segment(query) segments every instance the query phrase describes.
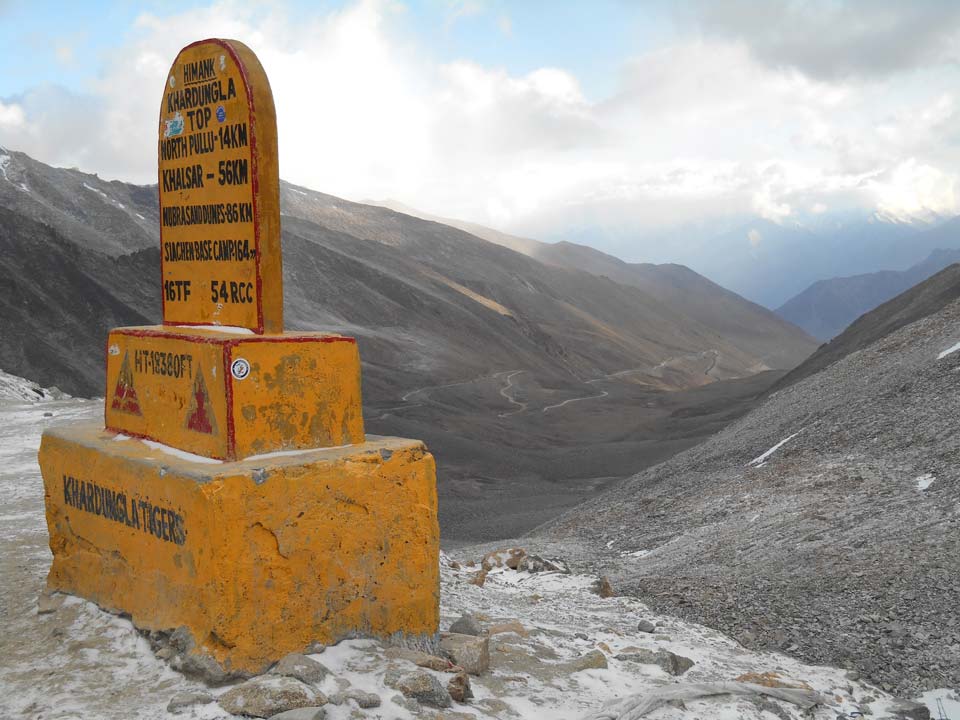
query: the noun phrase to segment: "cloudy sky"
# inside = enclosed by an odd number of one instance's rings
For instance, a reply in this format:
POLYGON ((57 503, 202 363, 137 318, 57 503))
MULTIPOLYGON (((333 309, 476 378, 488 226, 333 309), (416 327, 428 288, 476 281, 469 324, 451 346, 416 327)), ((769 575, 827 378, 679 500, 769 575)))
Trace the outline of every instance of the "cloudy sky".
POLYGON ((182 45, 212 35, 242 40, 258 54, 270 78, 278 112, 282 177, 350 200, 394 199, 428 212, 471 220, 546 239, 559 239, 572 228, 596 227, 601 248, 604 225, 637 232, 743 214, 789 223, 843 211, 879 210, 896 215, 960 212, 958 93, 960 77, 960 2, 825 1, 580 2, 483 0, 361 0, 353 2, 55 3, 0 1, 0 144, 49 162, 135 182, 156 182, 156 115, 169 66, 182 45))

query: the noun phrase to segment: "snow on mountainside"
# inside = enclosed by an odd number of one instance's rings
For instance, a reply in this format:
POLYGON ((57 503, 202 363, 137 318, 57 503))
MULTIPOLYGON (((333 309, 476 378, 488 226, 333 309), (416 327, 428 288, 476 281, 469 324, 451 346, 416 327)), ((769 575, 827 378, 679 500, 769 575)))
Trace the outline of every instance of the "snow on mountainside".
POLYGON ((48 390, 31 381, 12 375, 0 370, 0 402, 37 402, 68 397, 56 389, 48 390))
MULTIPOLYGON (((348 640, 307 656, 323 664, 330 673, 312 689, 317 703, 325 702, 327 720, 374 718, 405 720, 524 718, 532 720, 570 720, 613 717, 600 708, 635 694, 651 700, 656 693, 679 692, 690 684, 746 682, 746 695, 725 695, 665 705, 644 716, 654 720, 708 718, 719 720, 767 720, 771 717, 824 720, 870 711, 875 718, 891 717, 900 705, 890 695, 835 668, 803 664, 778 653, 749 651, 720 633, 655 612, 634 597, 600 597, 592 591, 596 578, 550 571, 516 571, 505 567, 509 552, 485 554, 488 568, 482 587, 474 583, 485 548, 461 548, 441 561, 441 625, 445 630, 464 612, 472 613, 489 636, 489 670, 469 677, 473 698, 466 702, 452 701, 446 685, 456 676, 447 660, 388 647, 371 640, 348 640), (775 694, 780 689, 820 703, 807 713, 798 705, 757 694, 757 684, 775 694), (405 696, 401 677, 413 672, 433 689, 415 701, 405 696), (361 712, 351 694, 368 709, 361 712)), ((102 402, 72 400, 0 405, 0 491, 7 500, 0 525, 0 604, 5 610, 0 643, 0 715, 7 717, 120 720, 186 717, 196 720, 231 717, 217 701, 237 685, 210 688, 171 669, 171 662, 155 657, 150 641, 125 619, 102 611, 90 603, 64 595, 42 596, 50 556, 43 509, 43 488, 35 460, 41 430, 50 424, 100 416, 102 402), (166 711, 171 700, 183 693, 197 693, 196 703, 177 715, 166 711)), ((952 713, 959 699, 940 691, 952 713)))

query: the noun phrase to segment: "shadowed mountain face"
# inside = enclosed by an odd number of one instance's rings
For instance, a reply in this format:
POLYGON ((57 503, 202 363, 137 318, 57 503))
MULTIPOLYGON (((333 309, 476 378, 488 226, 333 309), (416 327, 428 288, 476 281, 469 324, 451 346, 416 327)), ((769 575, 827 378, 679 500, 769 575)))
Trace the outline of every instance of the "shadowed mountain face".
MULTIPOLYGON (((763 371, 793 367, 815 348, 815 342, 794 327, 681 268, 648 266, 648 281, 632 283, 541 262, 452 227, 384 209, 345 201, 285 183, 281 184, 286 324, 289 329, 332 331, 357 336, 364 369, 364 400, 369 432, 424 437, 441 459, 441 498, 448 498, 446 519, 477 501, 517 507, 516 525, 492 527, 467 510, 457 516, 460 535, 475 538, 514 533, 539 522, 610 482, 694 442, 741 404, 717 407, 716 397, 751 398, 779 375, 763 371), (678 407, 704 401, 695 388, 716 384, 708 408, 689 415, 678 432, 661 426, 678 407), (514 501, 520 486, 528 499, 526 505, 514 501), (663 392, 690 389, 690 395, 663 392)), ((50 168, 19 153, 3 152, 0 192, 2 342, 0 369, 76 394, 103 395, 103 342, 110 326, 160 322, 157 190, 104 181, 76 171, 50 168)))
POLYGON ((802 328, 815 337, 827 340, 839 334, 855 319, 931 276, 951 264, 960 261, 960 250, 940 250, 933 251, 924 261, 904 271, 886 271, 818 281, 776 310, 778 315, 802 328))
POLYGON ((861 316, 839 335, 821 347, 806 360, 784 376, 769 389, 770 393, 789 386, 816 373, 902 327, 938 311, 946 305, 960 297, 960 264, 954 263, 931 277, 861 316))

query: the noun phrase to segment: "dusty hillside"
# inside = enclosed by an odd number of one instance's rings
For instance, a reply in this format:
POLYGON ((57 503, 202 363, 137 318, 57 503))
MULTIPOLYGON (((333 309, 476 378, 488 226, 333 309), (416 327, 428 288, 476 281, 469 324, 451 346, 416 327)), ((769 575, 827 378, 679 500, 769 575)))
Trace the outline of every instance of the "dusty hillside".
POLYGON ((400 204, 388 202, 383 205, 399 212, 453 226, 488 241, 526 255, 552 267, 585 272, 640 289, 654 298, 725 337, 735 340, 737 346, 748 351, 769 367, 777 368, 791 366, 796 355, 808 353, 817 342, 811 337, 797 333, 793 324, 773 312, 722 287, 684 266, 675 264, 629 263, 590 247, 569 242, 547 243, 511 235, 473 223, 431 216, 400 204))
POLYGON ((808 661, 852 667, 887 688, 906 693, 960 683, 960 626, 955 610, 960 600, 960 471, 960 395, 956 392, 960 361, 960 300, 945 301, 947 269, 908 297, 889 303, 872 315, 872 330, 893 329, 872 342, 868 332, 859 346, 845 332, 834 343, 851 343, 837 362, 769 396, 759 407, 706 442, 636 476, 610 492, 570 512, 540 530, 542 537, 575 541, 593 549, 585 556, 610 574, 616 586, 661 607, 731 633, 749 646, 777 647, 808 661), (909 308, 926 307, 926 315, 902 325, 909 308))

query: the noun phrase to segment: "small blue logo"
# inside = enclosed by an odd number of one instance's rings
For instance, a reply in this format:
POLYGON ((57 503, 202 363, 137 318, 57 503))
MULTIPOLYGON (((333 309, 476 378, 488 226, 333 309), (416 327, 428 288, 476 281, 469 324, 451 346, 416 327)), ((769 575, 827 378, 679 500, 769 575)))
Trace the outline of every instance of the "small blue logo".
POLYGON ((226 113, 224 107, 221 105, 219 105, 216 110, 216 115, 218 122, 223 123, 226 118, 226 113))
POLYGON ((164 137, 167 138, 178 136, 182 134, 184 126, 183 116, 177 111, 173 119, 165 120, 164 137))

